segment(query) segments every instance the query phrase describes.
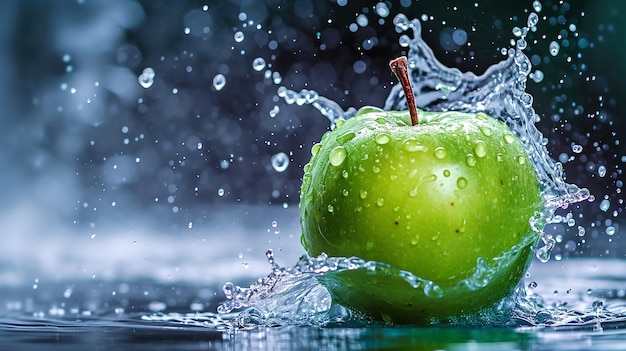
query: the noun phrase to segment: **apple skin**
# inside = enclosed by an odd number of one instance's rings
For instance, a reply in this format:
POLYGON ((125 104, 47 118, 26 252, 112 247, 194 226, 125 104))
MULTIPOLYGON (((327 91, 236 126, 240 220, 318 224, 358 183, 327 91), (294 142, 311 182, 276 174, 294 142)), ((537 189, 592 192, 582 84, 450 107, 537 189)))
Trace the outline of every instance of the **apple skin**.
POLYGON ((532 257, 531 252, 539 234, 531 229, 529 221, 542 207, 539 185, 533 167, 523 146, 504 123, 484 114, 418 111, 420 123, 412 127, 408 111, 385 111, 372 107, 364 107, 354 117, 340 123, 312 148, 313 157, 305 167, 300 202, 302 244, 311 257, 323 253, 337 257, 358 257, 364 260, 382 262, 433 283, 440 289, 441 294, 426 294, 423 285, 415 288, 399 275, 376 272, 366 269, 350 270, 321 275, 319 279, 329 290, 336 301, 374 318, 397 323, 416 323, 443 320, 489 307, 511 293, 522 277, 532 257))

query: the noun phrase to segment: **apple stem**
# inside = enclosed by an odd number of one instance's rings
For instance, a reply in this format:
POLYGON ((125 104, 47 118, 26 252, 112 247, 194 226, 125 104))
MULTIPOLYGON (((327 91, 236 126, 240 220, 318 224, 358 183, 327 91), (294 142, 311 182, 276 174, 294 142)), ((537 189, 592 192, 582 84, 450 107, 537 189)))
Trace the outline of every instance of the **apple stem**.
POLYGON ((408 72, 408 65, 406 56, 402 56, 390 61, 389 65, 391 69, 396 76, 400 83, 403 89, 407 103, 408 109, 411 117, 411 121, 413 126, 418 125, 418 117, 414 94, 411 84, 408 72))

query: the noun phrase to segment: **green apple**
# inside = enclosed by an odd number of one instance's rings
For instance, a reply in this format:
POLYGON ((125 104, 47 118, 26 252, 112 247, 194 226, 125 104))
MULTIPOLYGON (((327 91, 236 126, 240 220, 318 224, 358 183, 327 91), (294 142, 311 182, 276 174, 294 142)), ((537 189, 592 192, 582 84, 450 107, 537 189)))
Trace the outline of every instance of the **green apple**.
MULTIPOLYGON (((525 272, 531 259, 532 247, 540 235, 531 228, 530 220, 542 207, 539 184, 533 167, 521 142, 504 123, 482 113, 446 112, 428 112, 409 107, 409 111, 385 111, 372 107, 364 107, 352 118, 338 122, 335 129, 323 135, 320 143, 313 146, 311 162, 305 165, 300 203, 303 247, 313 256, 325 253, 331 256, 353 257, 385 263, 395 269, 356 269, 321 275, 320 280, 330 291, 336 301, 374 318, 397 323, 416 323, 443 320, 489 307, 511 293, 525 272), (412 273, 410 280, 401 271, 412 273)), ((412 97, 410 89, 405 94, 412 97)))

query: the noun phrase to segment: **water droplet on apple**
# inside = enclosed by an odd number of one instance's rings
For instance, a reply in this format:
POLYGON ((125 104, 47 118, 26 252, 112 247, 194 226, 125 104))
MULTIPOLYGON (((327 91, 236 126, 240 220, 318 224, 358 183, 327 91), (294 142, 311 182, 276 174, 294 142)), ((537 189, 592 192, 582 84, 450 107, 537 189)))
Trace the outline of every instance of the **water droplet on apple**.
POLYGON ((522 165, 526 163, 526 158, 523 156, 521 155, 517 157, 517 160, 520 165, 522 165))
POLYGON ((431 174, 431 175, 421 177, 420 180, 420 182, 424 183, 429 182, 433 182, 437 180, 437 176, 435 174, 431 174))
POLYGON ((466 157, 466 164, 470 167, 474 167, 476 164, 476 159, 473 154, 468 154, 466 157))
POLYGON ((486 114, 482 112, 480 112, 476 114, 476 118, 482 120, 487 121, 485 120, 489 120, 490 117, 486 114))
POLYGON ((382 198, 378 198, 376 202, 377 206, 382 207, 384 204, 384 199, 382 198))
POLYGON ((368 192, 365 190, 360 190, 360 191, 359 195, 361 199, 366 199, 368 195, 368 192))
POLYGON ((505 134, 504 137, 505 142, 509 144, 513 143, 515 141, 515 137, 511 134, 505 134))
POLYGON ((474 151, 479 158, 480 158, 484 157, 487 153, 487 147, 485 143, 483 141, 479 140, 475 142, 474 147, 474 151))
POLYGON ((466 188, 468 184, 468 180, 464 177, 459 177, 457 180, 457 187, 460 189, 464 189, 466 188))
POLYGON ((386 124, 388 123, 387 119, 386 119, 382 117, 379 117, 375 119, 376 122, 382 125, 386 124))
POLYGON ((373 173, 377 174, 378 173, 380 172, 380 168, 377 166, 373 166, 372 169, 373 173))
POLYGON ((329 205, 328 204, 327 209, 329 213, 333 213, 334 211, 334 207, 331 205, 329 205))
POLYGON ((444 178, 445 177, 449 177, 451 173, 450 172, 450 171, 446 169, 446 170, 443 171, 444 178))
POLYGON ((312 156, 316 156, 319 151, 320 150, 322 145, 319 143, 315 143, 311 148, 311 152, 312 156))
POLYGON ((492 134, 492 130, 486 127, 482 127, 483 126, 479 127, 479 128, 483 134, 483 135, 487 136, 491 136, 492 134))
POLYGON ((435 233, 431 238, 432 241, 437 241, 439 238, 440 237, 440 233, 435 233))
POLYGON ((408 152, 410 152, 427 151, 427 147, 424 146, 420 144, 419 143, 416 139, 412 138, 408 138, 404 143, 403 145, 403 149, 408 152))
POLYGON ((502 153, 497 153, 496 157, 498 162, 502 162, 503 158, 502 153))
POLYGON ((413 188, 413 189, 409 191, 409 195, 410 197, 414 197, 417 196, 418 192, 418 187, 417 187, 413 188))
POLYGON ((376 144, 380 145, 384 145, 387 144, 391 141, 391 137, 386 133, 383 133, 376 135, 375 140, 376 144))
POLYGON ((344 197, 347 197, 349 193, 350 192, 346 189, 343 189, 342 194, 344 197))
POLYGON ((437 147, 434 151, 434 156, 438 159, 442 159, 446 157, 447 153, 444 147, 437 147))
POLYGON ((341 145, 353 139, 356 135, 353 131, 349 131, 337 137, 337 142, 341 145))
POLYGON ((348 171, 347 170, 343 170, 342 173, 342 177, 345 179, 347 179, 349 175, 348 171))
POLYGON ((419 242, 419 235, 414 235, 416 236, 411 239, 411 245, 416 246, 419 242))
POLYGON ((429 297, 436 298, 440 298, 443 296, 443 292, 441 288, 433 282, 429 281, 424 287, 424 294, 429 297))
POLYGON ((331 151, 329 155, 330 164, 336 167, 341 165, 344 161, 347 155, 347 153, 346 149, 342 146, 338 146, 331 150, 331 151))
POLYGON ((374 113, 384 113, 386 112, 382 109, 378 107, 374 106, 365 106, 361 108, 360 108, 358 112, 359 115, 374 113))

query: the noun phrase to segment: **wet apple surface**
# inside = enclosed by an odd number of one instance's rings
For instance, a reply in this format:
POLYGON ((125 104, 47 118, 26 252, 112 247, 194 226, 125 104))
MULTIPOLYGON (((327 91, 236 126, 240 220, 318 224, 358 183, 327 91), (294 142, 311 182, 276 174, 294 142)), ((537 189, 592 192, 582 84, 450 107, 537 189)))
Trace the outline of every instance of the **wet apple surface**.
POLYGON ((338 123, 337 127, 323 136, 321 142, 312 148, 313 158, 305 168, 300 204, 303 244, 310 255, 357 256, 363 259, 387 263, 395 268, 409 272, 440 292, 427 296, 422 289, 414 289, 403 283, 368 279, 368 273, 345 275, 325 278, 341 302, 379 318, 376 311, 397 310, 389 319, 403 321, 435 317, 443 318, 489 306, 509 293, 516 285, 527 266, 530 256, 530 247, 540 235, 532 231, 529 221, 541 207, 540 189, 534 171, 523 146, 505 124, 482 113, 442 112, 417 111, 421 122, 413 126, 408 111, 387 111, 365 106, 352 118, 338 123), (475 282, 476 274, 485 269, 491 271, 488 281, 481 283, 475 282), (387 294, 381 291, 370 297, 364 297, 365 291, 389 290, 387 294), (343 279, 348 285, 363 284, 346 289, 341 288, 343 279), (474 285, 472 289, 459 289, 460 285, 474 285), (453 295, 456 302, 452 308, 449 300, 453 295), (429 302, 430 306, 419 306, 429 300, 438 300, 429 302))

